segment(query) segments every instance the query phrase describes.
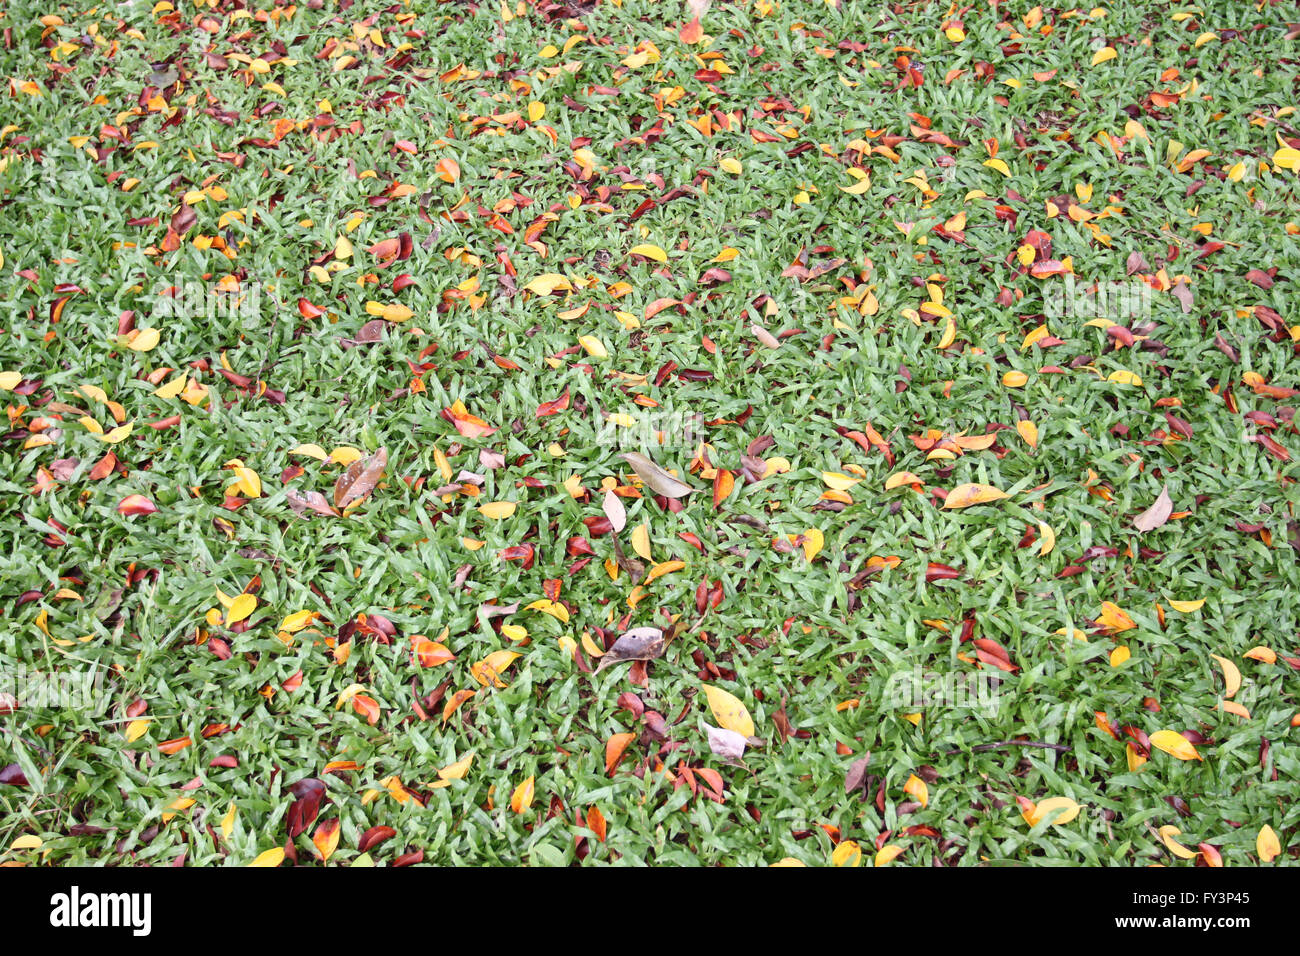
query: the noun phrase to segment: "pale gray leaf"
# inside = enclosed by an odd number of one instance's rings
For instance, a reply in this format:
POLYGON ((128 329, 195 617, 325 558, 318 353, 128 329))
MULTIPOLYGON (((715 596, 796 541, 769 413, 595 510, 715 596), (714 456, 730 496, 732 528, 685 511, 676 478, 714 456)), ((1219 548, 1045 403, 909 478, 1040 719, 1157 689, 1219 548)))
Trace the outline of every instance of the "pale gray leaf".
POLYGON ((625 509, 620 498, 612 489, 606 492, 603 504, 603 511, 610 522, 616 534, 621 532, 626 525, 627 518, 625 509))
POLYGON ((675 499, 680 498, 696 490, 674 477, 648 458, 638 453, 628 452, 621 456, 648 487, 658 495, 675 499))
POLYGON ((1133 522, 1134 527, 1140 532, 1148 532, 1160 527, 1167 522, 1173 510, 1173 504, 1165 485, 1151 507, 1136 517, 1133 522))

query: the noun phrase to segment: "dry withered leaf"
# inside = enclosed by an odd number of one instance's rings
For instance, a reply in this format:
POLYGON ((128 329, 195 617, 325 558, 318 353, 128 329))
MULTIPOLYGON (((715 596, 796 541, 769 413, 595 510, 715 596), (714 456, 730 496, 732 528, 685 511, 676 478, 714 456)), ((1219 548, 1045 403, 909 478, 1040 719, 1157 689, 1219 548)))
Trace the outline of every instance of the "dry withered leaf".
POLYGON ((657 494, 668 498, 679 499, 696 490, 677 479, 645 456, 634 452, 627 452, 621 456, 648 487, 657 494))
POLYGON ((739 761, 743 755, 747 741, 743 735, 735 731, 710 725, 706 723, 709 745, 713 754, 728 761, 739 761))
POLYGON ((868 752, 852 764, 845 775, 845 792, 850 793, 862 789, 867 779, 866 771, 870 760, 870 753, 868 752))
POLYGON ((297 489, 290 489, 286 494, 286 500, 292 510, 301 515, 309 510, 322 515, 337 517, 339 513, 329 503, 322 493, 315 491, 308 491, 304 492, 297 489))
POLYGON ((601 659, 596 669, 596 674, 608 666, 635 661, 646 661, 656 659, 662 655, 667 644, 664 633, 661 629, 653 627, 642 627, 629 630, 620 636, 601 659))
POLYGON ((614 532, 619 533, 625 528, 627 519, 626 511, 619 496, 612 490, 608 490, 603 501, 603 511, 610 522, 614 532))
POLYGON ((382 476, 387 464, 387 453, 385 448, 380 448, 373 455, 354 461, 336 483, 334 490, 334 506, 340 510, 350 503, 359 500, 372 492, 382 476))
POLYGON ((611 536, 617 565, 628 573, 634 585, 638 583, 644 578, 646 573, 644 563, 636 558, 629 558, 623 550, 617 536, 611 536))
POLYGON ((1153 505, 1134 519, 1133 525, 1140 532, 1148 532, 1160 527, 1169 519, 1173 509, 1173 504, 1165 485, 1153 505))

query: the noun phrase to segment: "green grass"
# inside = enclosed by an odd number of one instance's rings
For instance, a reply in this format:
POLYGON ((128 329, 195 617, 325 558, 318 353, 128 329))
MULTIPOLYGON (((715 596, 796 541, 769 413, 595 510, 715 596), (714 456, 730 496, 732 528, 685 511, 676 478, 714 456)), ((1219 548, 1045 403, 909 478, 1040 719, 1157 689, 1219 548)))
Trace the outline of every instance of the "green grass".
POLYGON ((16 764, 27 785, 0 785, 0 860, 31 863, 240 865, 289 842, 308 866, 318 823, 342 822, 331 865, 391 864, 407 852, 437 863, 830 864, 836 840, 902 847, 898 864, 1177 864, 1156 833, 1171 824, 1233 866, 1259 863, 1255 836, 1268 824, 1295 861, 1299 596, 1296 463, 1253 437, 1300 452, 1290 409, 1296 380, 1297 172, 1274 165, 1280 137, 1300 146, 1284 13, 1221 0, 1194 7, 1142 1, 1035 21, 1027 1, 969 10, 960 43, 945 36, 945 4, 715 3, 702 20, 711 44, 686 45, 677 3, 603 2, 574 22, 528 8, 504 23, 500 4, 415 3, 407 15, 375 3, 240 20, 231 5, 61 7, 12 0, 2 14, 5 133, 0 137, 1 368, 10 424, 0 451, 0 663, 6 676, 99 677, 90 707, 18 689, 0 721, 0 766, 16 764), (637 483, 621 452, 641 450, 697 488, 678 513, 631 495, 621 549, 634 561, 632 529, 647 524, 651 561, 686 563, 635 591, 626 571, 611 579, 612 536, 591 534, 607 485, 637 483), (1036 229, 1079 280, 1157 284, 1127 340, 1080 314, 1044 317, 1065 279, 1030 275, 1014 256, 1036 229), (288 492, 331 492, 344 467, 292 452, 302 443, 389 455, 383 482, 343 516, 296 515, 288 492), (653 420, 638 396, 697 420, 710 465, 736 473, 735 490, 718 506, 690 445, 611 442, 610 414, 653 420), (996 709, 897 705, 889 686, 915 667, 947 678, 1002 675, 996 709), (709 752, 706 683, 741 698, 762 740, 734 767, 709 752), (683 629, 637 687, 626 664, 594 671, 594 655, 628 627, 665 626, 679 614, 683 629), (233 277, 257 308, 214 319, 163 308, 162 289, 233 277), (1096 712, 1137 733, 1192 732, 1201 761, 1159 751, 1135 770, 1096 712), (327 788, 316 822, 289 841, 290 785, 314 777, 327 788), (1016 798, 1070 797, 1083 808, 1071 823, 1027 825, 1016 798), (930 431, 995 437, 992 447, 933 459, 912 440, 930 431), (350 347, 371 302, 411 310, 380 342, 350 347), (746 482, 741 456, 762 435, 790 469, 746 482), (982 664, 961 629, 967 618, 1016 665, 1014 674, 982 664), (941 508, 945 492, 976 481, 1010 496, 963 510, 941 508), (223 509, 235 458, 261 477, 261 495, 223 509), (85 386, 101 388, 133 431, 110 446, 78 420, 119 424, 85 386), (473 663, 508 647, 520 653, 497 687, 479 687, 473 663), (482 477, 481 493, 443 495, 439 456, 482 477), (454 662, 417 667, 407 638, 443 634, 454 662), (478 690, 449 720, 412 702, 436 691, 478 690), (254 583, 257 609, 240 625, 207 613, 254 583), (1132 524, 1165 486, 1177 516, 1142 534, 1132 524), (1242 716, 1223 712, 1224 680, 1214 654, 1240 667, 1242 716), (440 413, 457 401, 497 431, 466 438, 440 413), (179 243, 164 240, 188 192, 208 189, 179 243), (180 370, 208 391, 194 402, 154 394, 180 370), (125 310, 160 343, 138 351, 117 337, 125 310), (411 255, 386 267, 368 248, 405 232, 411 255), (1104 601, 1124 609, 1136 626, 1113 635, 1097 625, 1104 601), (823 500, 825 471, 860 478, 840 503, 823 500), (667 721, 660 734, 619 703, 628 691, 667 721), (825 537, 814 557, 772 543, 814 529, 825 537), (565 275, 575 288, 547 297, 523 288, 543 274, 565 275), (378 613, 396 627, 391 643, 348 623, 378 613), (558 587, 569 620, 525 609, 558 587), (721 604, 698 615, 696 586, 720 581, 721 604), (872 425, 896 460, 844 436, 872 425), (277 625, 298 610, 320 618, 282 641, 277 625), (845 773, 869 751, 863 788, 845 794, 845 773), (473 753, 466 775, 437 788, 438 771, 473 753), (1042 521, 1056 533, 1054 550, 1021 540, 1042 521), (611 775, 606 741, 636 734, 611 775), (128 494, 151 499, 155 514, 120 515, 128 494), (111 447, 123 467, 99 480, 89 473, 111 447), (536 797, 517 814, 510 796, 531 775, 536 797), (379 825, 396 834, 362 854, 361 834, 379 825), (914 773, 929 783, 924 807, 902 788, 914 773), (478 504, 517 502, 509 518, 486 519, 478 504), (565 551, 573 536, 589 539, 591 563, 565 551), (663 265, 630 253, 641 243, 666 250, 663 265), (1060 344, 1021 345, 1043 323, 1060 344), (853 307, 865 285, 879 301, 874 315, 853 307), (953 318, 928 313, 928 280, 953 318), (586 824, 593 806, 608 824, 603 843, 586 824), (897 557, 896 567, 865 576, 871 557, 897 557), (1013 429, 1022 419, 1038 427, 1036 449, 1013 429), (923 489, 883 487, 906 469, 923 489), (710 769, 725 784, 720 801, 705 794, 710 769), (931 561, 961 573, 926 583, 931 561), (532 567, 500 553, 528 543, 532 567), (373 725, 347 698, 376 702, 373 725), (536 416, 567 389, 567 409, 536 416), (1242 657, 1262 644, 1277 662, 1242 657))

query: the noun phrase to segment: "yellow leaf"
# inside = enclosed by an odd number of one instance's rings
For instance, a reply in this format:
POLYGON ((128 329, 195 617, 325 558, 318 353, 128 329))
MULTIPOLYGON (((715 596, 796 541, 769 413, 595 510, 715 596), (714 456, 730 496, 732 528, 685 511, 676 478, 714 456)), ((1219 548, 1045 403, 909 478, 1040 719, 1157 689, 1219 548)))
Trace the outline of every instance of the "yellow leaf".
POLYGON ((1277 150, 1274 154, 1272 160, 1274 166, 1294 171, 1300 170, 1300 150, 1288 147, 1284 147, 1277 150))
POLYGON ((630 254, 637 255, 662 263, 667 262, 667 255, 665 251, 657 245, 649 244, 641 244, 634 247, 630 250, 630 254))
POLYGON ((1003 374, 1001 381, 1004 386, 1010 388, 1019 388, 1024 386, 1028 381, 1028 376, 1025 372, 1017 370, 1010 370, 1003 374))
POLYGON ((127 424, 117 427, 105 434, 101 435, 101 440, 109 444, 117 444, 124 440, 131 434, 133 427, 133 423, 127 423, 127 424))
POLYGON ((734 175, 741 175, 743 171, 743 167, 740 161, 730 157, 725 157, 719 163, 720 168, 727 173, 734 175))
POLYGON ((1130 659, 1131 655, 1131 649, 1127 646, 1120 646, 1113 649, 1109 656, 1109 662, 1111 667, 1118 667, 1130 659))
POLYGON ((1192 743, 1179 732, 1168 730, 1161 730, 1150 735, 1150 743, 1157 748, 1180 760, 1203 760, 1192 743))
POLYGON ((904 792, 911 796, 924 807, 928 805, 928 788, 925 782, 914 774, 909 776, 903 787, 904 792))
MULTIPOLYGON (((1021 344, 1021 351, 1028 349, 1036 342, 1042 341, 1049 336, 1048 325, 1040 325, 1032 332, 1026 336, 1021 344)), ((1030 261, 1034 253, 1034 247, 1030 246, 1030 261)))
POLYGON ((904 852, 902 847, 892 844, 887 844, 877 852, 872 865, 879 867, 886 865, 891 862, 904 852))
POLYGON ((1107 46, 1095 52, 1091 60, 1091 65, 1095 66, 1108 61, 1117 57, 1117 52, 1113 47, 1107 46))
POLYGON ((956 323, 950 316, 946 323, 945 330, 936 346, 940 350, 950 347, 954 342, 956 337, 956 323))
POLYGON ((290 633, 295 633, 303 629, 309 625, 315 617, 314 612, 307 610, 301 610, 287 615, 280 624, 279 630, 290 633))
POLYGON ((21 382, 23 378, 21 373, 14 371, 0 371, 0 389, 10 391, 17 387, 21 382))
POLYGON ((597 337, 593 335, 580 336, 578 342, 591 357, 600 359, 607 358, 609 353, 601 340, 597 337))
POLYGON ((154 395, 163 399, 169 399, 179 396, 184 389, 187 383, 187 374, 181 373, 174 377, 165 384, 155 389, 154 395))
POLYGON ((278 847, 265 851, 257 856, 255 860, 248 864, 250 867, 269 868, 278 867, 284 859, 285 855, 284 849, 278 847))
POLYGON ((444 788, 450 786, 450 781, 464 778, 470 769, 475 753, 471 752, 459 761, 438 770, 438 781, 432 784, 432 788, 444 788))
POLYGON ((509 517, 514 514, 517 507, 517 503, 512 501, 500 501, 496 502, 492 502, 479 506, 478 510, 484 517, 495 520, 501 520, 509 517))
POLYGON ((530 610, 537 610, 552 616, 566 624, 570 619, 570 615, 568 610, 563 604, 546 599, 540 599, 527 605, 525 609, 530 610))
POLYGON ((1017 431, 1023 440, 1032 448, 1036 448, 1038 444, 1038 430, 1036 425, 1032 421, 1026 420, 1022 420, 1017 423, 1017 431))
POLYGON ((573 288, 570 280, 560 274, 544 274, 535 278, 523 287, 527 291, 540 295, 549 295, 556 291, 569 291, 573 288))
POLYGON ((1108 375, 1106 380, 1113 383, 1141 387, 1143 383, 1140 377, 1131 371, 1123 370, 1117 370, 1112 372, 1108 375))
POLYGON ((1130 772, 1136 772, 1146 763, 1148 758, 1139 753, 1135 748, 1131 742, 1126 744, 1126 762, 1130 772))
POLYGON ((995 158, 987 160, 982 165, 996 170, 1006 177, 1010 177, 1011 173, 1009 168, 1005 161, 995 158))
POLYGON ((508 686, 499 678, 521 655, 517 652, 505 650, 499 650, 489 654, 483 659, 472 666, 471 674, 478 683, 485 686, 491 684, 499 689, 508 686))
POLYGON ((1057 826, 1066 824, 1074 820, 1081 810, 1081 806, 1068 797, 1052 797, 1037 802, 1031 811, 1022 811, 1022 815, 1029 824, 1033 826, 1054 815, 1059 813, 1052 822, 1057 826))
POLYGON ((226 814, 223 818, 220 825, 221 831, 224 837, 229 838, 233 831, 237 813, 237 808, 236 803, 232 802, 226 814))
POLYGON ((862 852, 858 841, 849 840, 840 842, 833 851, 831 859, 833 865, 837 867, 856 867, 861 865, 862 859, 862 852))
POLYGON ((769 868, 786 868, 807 867, 802 861, 792 857, 785 857, 775 863, 769 864, 769 868))
POLYGON ((234 598, 225 616, 225 625, 228 626, 247 619, 257 608, 257 600, 254 595, 243 593, 234 598))
POLYGON ((1234 662, 1218 655, 1210 654, 1211 658, 1220 664, 1223 671, 1225 686, 1225 698, 1232 698, 1240 687, 1242 679, 1240 671, 1234 662))
POLYGON ((1102 601, 1102 613, 1095 622, 1111 632, 1117 632, 1131 629, 1137 626, 1129 615, 1112 602, 1102 601))
POLYGON ((719 727, 736 732, 747 738, 755 736, 755 727, 751 717, 744 704, 736 697, 722 688, 706 684, 704 690, 709 706, 719 727))
POLYGON ((963 484, 950 491, 942 508, 947 509, 958 509, 1002 499, 1009 497, 1002 491, 992 485, 970 484, 963 484))
POLYGON ((902 471, 889 476, 886 481, 884 487, 886 491, 902 486, 916 484, 922 484, 921 478, 910 471, 902 471))
POLYGON ((15 839, 10 847, 10 851, 32 850, 39 849, 43 844, 42 838, 33 834, 25 834, 15 839))
POLYGON ((1183 859, 1194 859, 1198 854, 1173 838, 1181 833, 1180 829, 1171 825, 1166 825, 1159 828, 1158 834, 1166 847, 1174 856, 1183 859))
POLYGON ((160 343, 160 333, 158 329, 154 328, 140 330, 140 331, 132 337, 128 345, 131 350, 143 352, 150 351, 160 343))
POLYGON ((858 483, 861 479, 852 477, 838 472, 828 472, 824 471, 822 474, 823 481, 831 488, 838 490, 844 491, 849 489, 858 483))
POLYGON ((1182 613, 1192 613, 1200 609, 1205 604, 1205 599, 1190 601, 1180 601, 1170 600, 1169 603, 1172 608, 1182 613))
POLYGON ((148 730, 151 723, 150 719, 144 718, 140 718, 132 721, 128 724, 124 733, 125 738, 128 743, 134 742, 144 735, 148 730))
POLYGON ((809 528, 803 534, 803 541, 802 548, 806 560, 811 563, 824 546, 824 537, 823 532, 815 528, 809 528))
POLYGON ((647 523, 642 523, 633 530, 631 537, 631 543, 634 551, 638 556, 647 561, 652 560, 651 553, 649 532, 647 523))
POLYGON ((1042 538, 1042 543, 1040 547, 1040 556, 1045 556, 1051 552, 1055 547, 1056 537, 1054 530, 1051 526, 1044 522, 1039 522, 1038 526, 1039 532, 1042 538))
POLYGON ((1281 847, 1279 839, 1276 833, 1269 825, 1265 824, 1260 830, 1257 836, 1256 843, 1257 854, 1263 862, 1270 862, 1281 853, 1281 847))
POLYGON ((544 117, 546 109, 545 104, 539 101, 533 101, 529 103, 528 114, 530 122, 538 122, 544 117))

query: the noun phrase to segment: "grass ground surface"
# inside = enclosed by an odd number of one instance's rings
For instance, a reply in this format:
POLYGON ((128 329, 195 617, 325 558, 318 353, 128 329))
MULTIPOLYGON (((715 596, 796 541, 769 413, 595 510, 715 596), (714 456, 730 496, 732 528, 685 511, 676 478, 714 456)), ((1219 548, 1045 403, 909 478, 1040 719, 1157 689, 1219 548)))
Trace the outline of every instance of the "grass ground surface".
POLYGON ((1068 11, 1014 2, 956 12, 937 4, 714 3, 697 24, 678 3, 373 3, 64 5, 11 0, 2 13, 0 380, 9 416, 1 453, 0 852, 6 862, 69 864, 651 863, 674 864, 1250 864, 1296 860, 1298 604, 1294 397, 1298 251, 1296 37, 1283 4, 1135 2, 1068 11), (630 628, 666 630, 645 661, 597 666, 630 628))

